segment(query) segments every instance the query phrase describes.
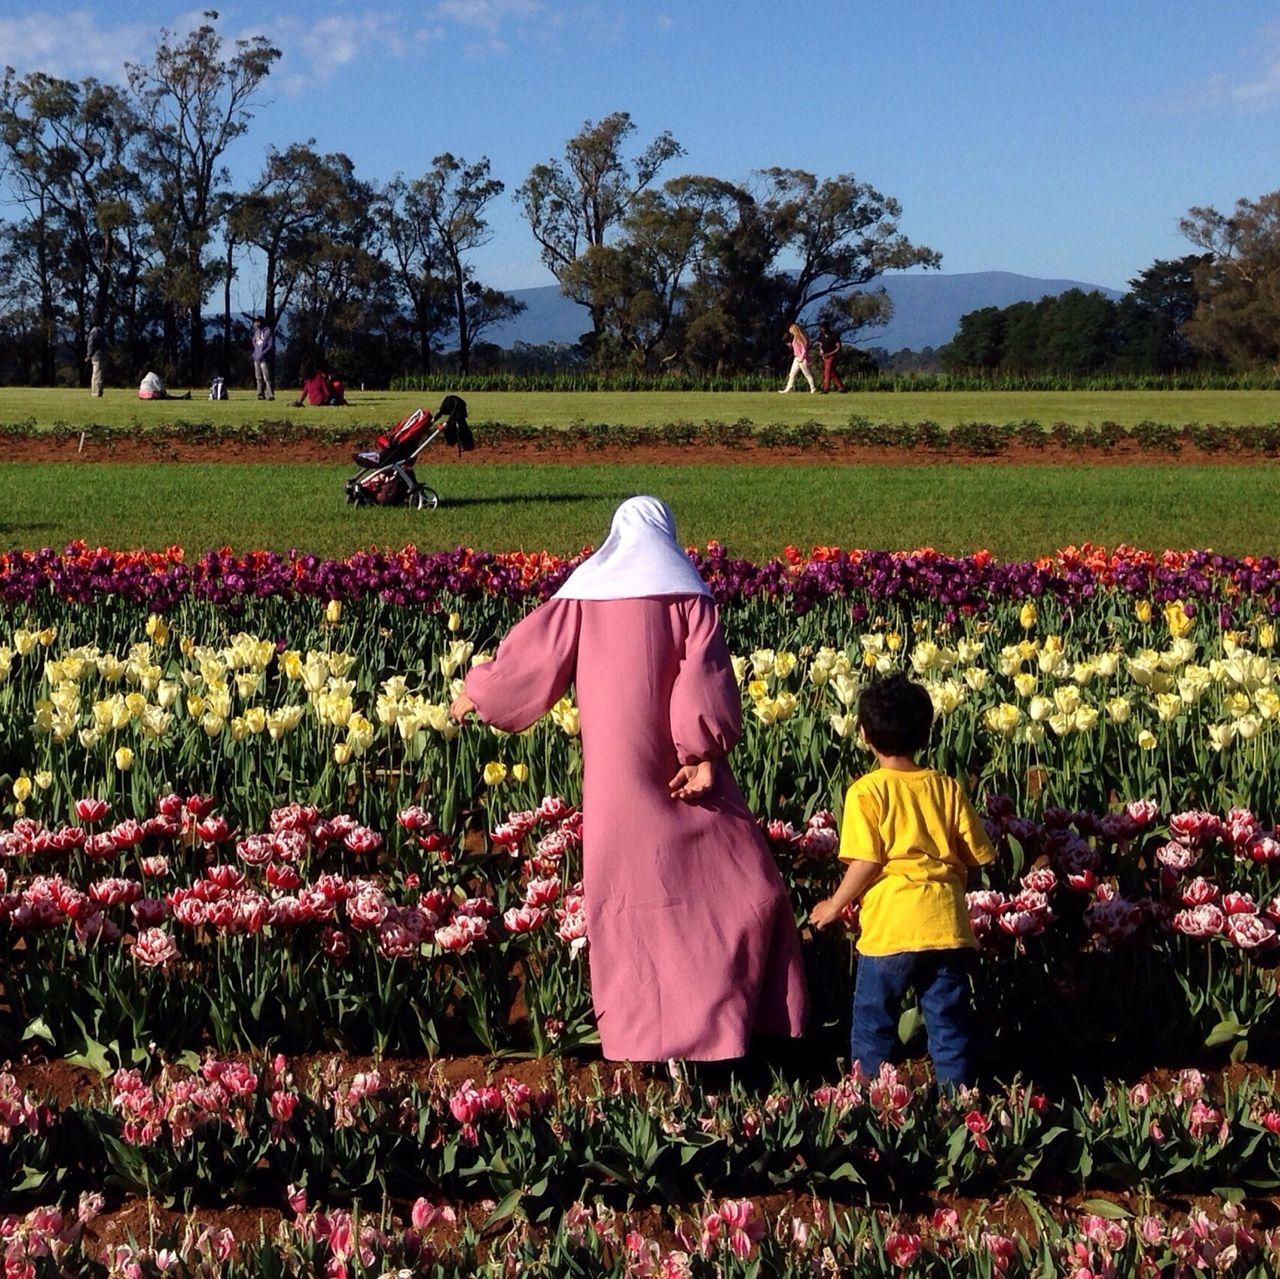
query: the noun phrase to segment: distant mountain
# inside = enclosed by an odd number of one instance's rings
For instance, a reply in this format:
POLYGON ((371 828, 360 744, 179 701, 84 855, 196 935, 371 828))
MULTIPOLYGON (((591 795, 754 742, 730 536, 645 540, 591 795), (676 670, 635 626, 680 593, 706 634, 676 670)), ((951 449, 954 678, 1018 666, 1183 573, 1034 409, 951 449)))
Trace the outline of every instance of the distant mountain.
MULTIPOLYGON (((1045 296, 1055 296, 1074 288, 1101 292, 1114 300, 1122 295, 1119 291, 1078 281, 1029 277, 1009 272, 995 271, 958 274, 930 273, 883 276, 881 282, 894 302, 894 319, 884 328, 868 330, 857 345, 883 348, 890 352, 941 346, 953 338, 963 314, 989 306, 1004 307, 1020 301, 1036 301, 1045 296)), ((533 344, 576 341, 591 326, 586 309, 566 298, 553 286, 511 291, 527 308, 519 317, 486 333, 486 339, 508 348, 518 341, 533 344)))

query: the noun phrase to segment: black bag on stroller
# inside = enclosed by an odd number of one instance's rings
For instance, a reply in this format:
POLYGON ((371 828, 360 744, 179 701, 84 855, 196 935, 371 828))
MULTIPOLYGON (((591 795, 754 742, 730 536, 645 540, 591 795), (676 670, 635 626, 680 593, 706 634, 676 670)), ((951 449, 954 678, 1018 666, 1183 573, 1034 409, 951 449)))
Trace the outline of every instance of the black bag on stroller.
POLYGON ((354 453, 353 459, 362 469, 345 484, 348 503, 356 505, 394 505, 407 504, 416 509, 432 509, 440 503, 436 490, 418 482, 414 467, 419 454, 443 432, 447 442, 456 444, 460 453, 474 447, 474 440, 467 425, 465 400, 452 395, 446 397, 436 415, 420 408, 402 420, 388 433, 378 437, 375 448, 354 453))
POLYGON ((446 444, 456 447, 459 454, 474 449, 474 438, 468 425, 466 403, 461 397, 451 394, 445 397, 436 414, 436 421, 444 420, 444 436, 446 444))

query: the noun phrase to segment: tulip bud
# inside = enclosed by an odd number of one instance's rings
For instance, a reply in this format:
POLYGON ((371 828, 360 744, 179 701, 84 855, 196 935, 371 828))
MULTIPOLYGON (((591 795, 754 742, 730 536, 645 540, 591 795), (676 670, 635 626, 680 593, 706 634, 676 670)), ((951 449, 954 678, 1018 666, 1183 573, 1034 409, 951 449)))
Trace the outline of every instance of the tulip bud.
POLYGON ((24 803, 30 796, 32 789, 32 781, 27 775, 23 774, 13 781, 13 793, 15 800, 19 803, 24 803))
POLYGON ((460 630, 462 621, 460 613, 455 612, 451 612, 447 622, 447 628, 452 633, 456 633, 460 630))
POLYGON ((332 624, 337 624, 340 622, 342 613, 342 602, 337 599, 333 599, 328 602, 325 612, 326 621, 332 624))
POLYGON ((1030 630, 1034 628, 1036 624, 1038 615, 1036 604, 1029 600, 1023 604, 1019 614, 1019 621, 1024 630, 1030 630))
POLYGON ((114 757, 115 766, 120 771, 127 771, 132 768, 134 761, 134 753, 132 749, 128 747, 121 747, 116 750, 114 757))

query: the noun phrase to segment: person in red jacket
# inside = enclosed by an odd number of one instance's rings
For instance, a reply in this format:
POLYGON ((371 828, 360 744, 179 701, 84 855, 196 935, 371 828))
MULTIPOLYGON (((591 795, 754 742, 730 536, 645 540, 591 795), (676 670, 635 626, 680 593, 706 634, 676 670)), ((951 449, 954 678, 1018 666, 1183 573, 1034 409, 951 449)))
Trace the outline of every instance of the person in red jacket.
POLYGON ((317 368, 311 375, 305 378, 298 397, 294 402, 294 406, 312 405, 317 406, 346 405, 343 385, 340 380, 330 377, 323 368, 317 368))

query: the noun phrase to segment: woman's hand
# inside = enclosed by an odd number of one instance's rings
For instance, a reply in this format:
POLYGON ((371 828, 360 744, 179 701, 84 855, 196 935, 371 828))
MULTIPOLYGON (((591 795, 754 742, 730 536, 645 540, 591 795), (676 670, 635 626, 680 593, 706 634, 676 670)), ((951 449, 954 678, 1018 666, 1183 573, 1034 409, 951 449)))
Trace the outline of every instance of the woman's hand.
POLYGON ((471 697, 463 690, 453 701, 450 707, 450 715, 453 720, 460 724, 464 722, 469 714, 475 709, 475 704, 471 697))
POLYGON ((714 783, 715 760, 710 759, 694 764, 684 765, 669 782, 671 797, 688 801, 700 798, 711 790, 714 783))

